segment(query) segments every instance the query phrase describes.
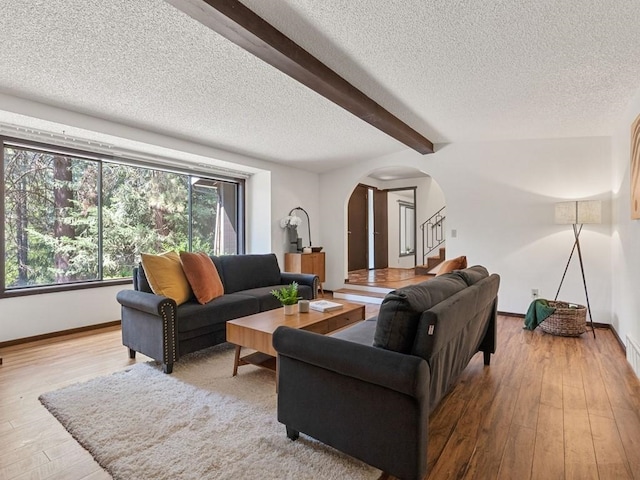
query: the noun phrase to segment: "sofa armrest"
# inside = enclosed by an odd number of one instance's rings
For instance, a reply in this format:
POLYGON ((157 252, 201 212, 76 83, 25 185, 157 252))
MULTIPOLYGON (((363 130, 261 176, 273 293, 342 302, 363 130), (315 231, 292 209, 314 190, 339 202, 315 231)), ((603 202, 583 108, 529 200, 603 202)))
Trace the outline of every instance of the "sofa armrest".
POLYGON ((313 299, 317 298, 317 294, 319 287, 319 277, 314 274, 297 273, 289 272, 281 272, 281 284, 289 284, 295 281, 297 284, 302 285, 309 286, 312 291, 313 299))
POLYGON ((173 299, 159 295, 133 290, 123 290, 118 292, 116 298, 119 303, 124 307, 132 308, 150 314, 160 316, 164 313, 166 314, 168 309, 173 311, 173 317, 175 317, 176 305, 173 299))
POLYGON ((421 358, 376 347, 359 344, 302 330, 281 326, 276 329, 273 335, 273 346, 279 354, 328 370, 340 375, 347 376, 399 392, 418 399, 428 398, 430 373, 426 361, 421 358))
POLYGON ((426 361, 418 357, 300 330, 280 326, 274 333, 273 344, 278 354, 278 421, 285 424, 288 438, 295 439, 301 432, 398 478, 415 479, 423 478, 426 473, 427 463, 430 370, 426 361))
POLYGON ((163 296, 132 290, 124 290, 117 293, 117 300, 121 305, 121 323, 123 344, 129 348, 131 358, 135 357, 135 352, 140 352, 162 363, 165 373, 171 373, 174 363, 178 358, 177 337, 177 308, 174 300, 163 296))

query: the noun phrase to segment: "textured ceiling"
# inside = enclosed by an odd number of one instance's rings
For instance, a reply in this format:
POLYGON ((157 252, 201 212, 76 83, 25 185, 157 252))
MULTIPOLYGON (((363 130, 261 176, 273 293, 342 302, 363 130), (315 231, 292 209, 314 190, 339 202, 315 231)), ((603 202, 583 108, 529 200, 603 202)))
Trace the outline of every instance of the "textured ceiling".
MULTIPOLYGON (((340 1, 242 0, 249 7, 387 109, 434 142, 569 137, 611 135, 614 121, 640 86, 640 1, 606 2, 599 0, 478 1, 444 0, 378 0, 340 1)), ((239 153, 317 171, 328 170, 354 161, 400 151, 407 148, 246 52, 161 0, 3 0, 0 12, 0 92, 239 153)))

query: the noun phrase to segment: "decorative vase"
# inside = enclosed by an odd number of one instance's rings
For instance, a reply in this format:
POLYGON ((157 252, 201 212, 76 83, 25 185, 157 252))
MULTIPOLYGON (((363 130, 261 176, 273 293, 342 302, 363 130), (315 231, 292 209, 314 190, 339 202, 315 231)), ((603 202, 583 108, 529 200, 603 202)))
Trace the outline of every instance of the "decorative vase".
POLYGON ((310 308, 310 304, 309 300, 304 299, 300 299, 298 303, 298 307, 299 307, 298 311, 301 313, 308 313, 310 308))
POLYGON ((297 305, 293 304, 294 305, 284 305, 284 314, 287 315, 293 315, 296 313, 296 309, 297 305))
POLYGON ((296 253, 298 250, 298 235, 296 226, 291 225, 287 227, 288 241, 290 253, 296 253))

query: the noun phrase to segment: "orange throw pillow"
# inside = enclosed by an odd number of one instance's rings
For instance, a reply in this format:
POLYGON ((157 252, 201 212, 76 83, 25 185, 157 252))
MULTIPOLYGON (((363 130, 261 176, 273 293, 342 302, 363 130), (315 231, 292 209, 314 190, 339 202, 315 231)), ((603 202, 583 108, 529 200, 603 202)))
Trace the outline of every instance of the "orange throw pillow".
POLYGON ((179 255, 175 252, 167 252, 160 255, 156 255, 141 253, 141 262, 146 276, 152 291, 156 294, 171 298, 179 305, 186 302, 191 296, 191 289, 183 271, 179 255))
POLYGON ((196 298, 200 304, 204 304, 224 294, 224 288, 216 268, 211 259, 206 253, 202 252, 191 253, 182 251, 180 254, 183 270, 196 298))
POLYGON ((460 256, 443 262, 436 276, 451 272, 455 270, 459 270, 462 269, 467 268, 467 261, 466 256, 460 256))

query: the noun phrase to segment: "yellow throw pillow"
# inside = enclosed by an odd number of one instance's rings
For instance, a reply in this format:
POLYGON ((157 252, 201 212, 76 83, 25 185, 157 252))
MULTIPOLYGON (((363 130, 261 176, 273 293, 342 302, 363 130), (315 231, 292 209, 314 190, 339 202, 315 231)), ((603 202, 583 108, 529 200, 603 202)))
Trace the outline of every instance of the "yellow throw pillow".
POLYGON ((183 270, 181 261, 177 252, 167 252, 160 255, 156 255, 141 253, 141 260, 146 276, 152 291, 156 294, 172 298, 179 305, 187 301, 191 296, 191 288, 183 270))
POLYGON ((460 256, 443 262, 436 276, 451 272, 455 270, 458 270, 467 268, 467 261, 466 256, 460 256))
POLYGON ((205 252, 197 252, 193 253, 181 251, 180 257, 185 275, 199 303, 204 304, 224 294, 224 288, 217 270, 211 258, 205 252))

